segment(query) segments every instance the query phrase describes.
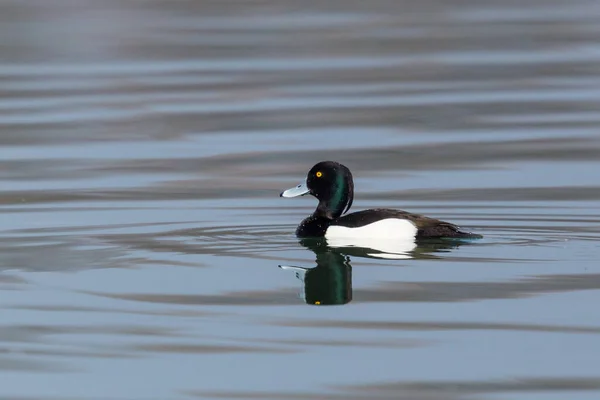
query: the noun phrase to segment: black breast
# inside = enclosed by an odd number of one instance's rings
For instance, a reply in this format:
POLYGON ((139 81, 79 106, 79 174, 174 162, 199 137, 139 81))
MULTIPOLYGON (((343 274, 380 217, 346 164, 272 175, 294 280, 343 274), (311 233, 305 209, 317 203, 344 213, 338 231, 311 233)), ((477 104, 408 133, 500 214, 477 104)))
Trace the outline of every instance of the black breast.
POLYGON ((327 229, 331 224, 332 220, 326 218, 320 217, 310 216, 303 220, 297 228, 296 232, 296 236, 301 237, 324 237, 325 233, 327 229))

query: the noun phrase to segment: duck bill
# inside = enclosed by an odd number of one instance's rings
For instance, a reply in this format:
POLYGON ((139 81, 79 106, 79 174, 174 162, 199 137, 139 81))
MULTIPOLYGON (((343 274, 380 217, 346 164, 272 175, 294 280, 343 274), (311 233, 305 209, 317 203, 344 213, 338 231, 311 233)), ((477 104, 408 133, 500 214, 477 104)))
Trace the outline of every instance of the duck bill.
POLYGON ((301 196, 308 194, 309 192, 306 181, 294 187, 286 190, 281 193, 280 196, 281 197, 289 198, 301 196))

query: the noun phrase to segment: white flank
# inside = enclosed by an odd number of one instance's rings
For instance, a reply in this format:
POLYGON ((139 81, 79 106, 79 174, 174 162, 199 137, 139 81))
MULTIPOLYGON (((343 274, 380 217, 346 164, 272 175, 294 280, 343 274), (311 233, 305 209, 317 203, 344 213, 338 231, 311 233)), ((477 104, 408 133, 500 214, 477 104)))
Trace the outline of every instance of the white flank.
POLYGON ((325 239, 344 238, 363 238, 368 239, 372 238, 389 239, 414 239, 417 232, 417 227, 411 221, 404 219, 392 218, 388 218, 360 227, 353 228, 334 225, 329 227, 325 234, 325 239))
POLYGON ((352 228, 339 226, 330 226, 326 232, 325 237, 329 246, 334 247, 359 247, 371 249, 379 251, 386 254, 379 254, 375 253, 369 255, 380 258, 394 258, 399 259, 410 258, 409 252, 416 248, 415 237, 417 230, 416 226, 408 220, 391 218, 378 221, 371 224, 356 228, 352 228))

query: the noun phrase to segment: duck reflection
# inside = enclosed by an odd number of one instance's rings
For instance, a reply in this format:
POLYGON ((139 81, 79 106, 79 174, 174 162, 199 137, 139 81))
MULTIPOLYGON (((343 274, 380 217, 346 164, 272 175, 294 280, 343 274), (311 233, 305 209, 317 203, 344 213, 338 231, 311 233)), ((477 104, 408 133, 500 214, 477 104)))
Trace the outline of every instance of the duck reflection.
POLYGON ((370 243, 346 241, 328 241, 322 238, 318 239, 300 239, 300 244, 316 254, 316 267, 309 268, 295 266, 279 265, 282 269, 295 272, 296 277, 303 282, 303 289, 300 295, 307 304, 316 305, 341 305, 349 303, 352 299, 352 269, 350 256, 362 258, 397 259, 413 259, 438 258, 435 253, 452 250, 468 242, 455 240, 443 240, 412 242, 388 243, 384 241, 370 243))
POLYGON ((279 265, 283 269, 295 271, 296 277, 303 282, 303 289, 301 296, 307 304, 320 305, 336 305, 349 303, 352 299, 352 270, 349 257, 337 251, 326 249, 317 246, 313 248, 309 247, 316 253, 316 267, 309 268, 279 265))

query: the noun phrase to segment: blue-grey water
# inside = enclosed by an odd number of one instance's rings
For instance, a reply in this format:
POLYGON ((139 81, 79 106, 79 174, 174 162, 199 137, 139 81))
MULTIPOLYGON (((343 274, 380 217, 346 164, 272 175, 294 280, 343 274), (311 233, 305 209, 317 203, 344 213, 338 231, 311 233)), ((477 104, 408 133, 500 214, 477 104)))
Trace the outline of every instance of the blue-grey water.
POLYGON ((0 399, 26 400, 257 399, 586 400, 600 397, 600 4, 596 1, 328 1, 125 1, 11 0, 0 3, 0 399), (401 250, 396 258, 377 257, 386 251, 337 248, 295 239, 295 226, 317 206, 314 198, 280 199, 279 192, 300 182, 313 164, 326 158, 345 163, 356 177, 353 211, 378 206, 404 209, 449 221, 485 236, 482 240, 457 246, 437 244, 401 250))

